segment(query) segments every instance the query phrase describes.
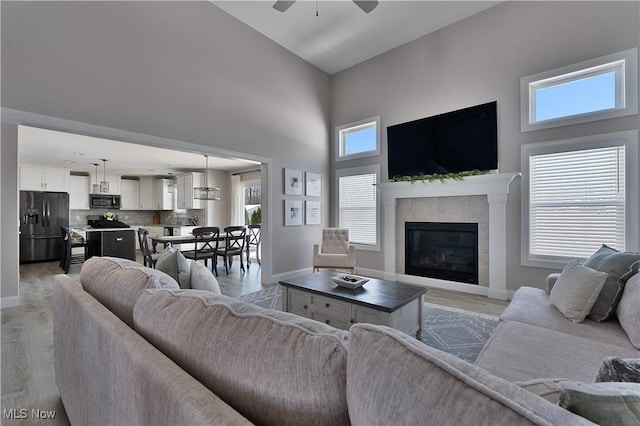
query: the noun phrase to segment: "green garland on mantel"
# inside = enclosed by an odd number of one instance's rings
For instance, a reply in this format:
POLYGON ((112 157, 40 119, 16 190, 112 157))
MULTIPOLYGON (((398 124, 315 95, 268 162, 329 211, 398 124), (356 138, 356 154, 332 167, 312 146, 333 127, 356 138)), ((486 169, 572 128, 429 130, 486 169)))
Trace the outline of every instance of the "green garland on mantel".
POLYGON ((439 181, 443 183, 447 180, 456 180, 461 181, 465 178, 470 176, 474 176, 488 174, 488 171, 472 170, 470 171, 465 171, 456 173, 438 174, 419 175, 411 176, 401 176, 393 177, 391 181, 394 182, 410 182, 412 185, 416 182, 422 182, 422 183, 439 181))

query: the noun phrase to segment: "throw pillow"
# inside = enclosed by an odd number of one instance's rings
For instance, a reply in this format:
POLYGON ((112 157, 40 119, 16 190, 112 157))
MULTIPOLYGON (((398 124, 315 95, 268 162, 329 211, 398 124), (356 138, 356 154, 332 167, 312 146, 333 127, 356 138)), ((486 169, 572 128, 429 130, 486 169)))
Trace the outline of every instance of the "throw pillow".
POLYGON ((640 383, 640 359, 625 359, 614 357, 606 357, 603 361, 595 381, 598 382, 627 382, 640 383))
POLYGON ((610 382, 589 384, 585 383, 565 382, 561 384, 562 389, 559 405, 568 410, 602 426, 616 426, 637 425, 640 418, 640 386, 632 383, 614 383, 610 382))
POLYGON ((640 265, 640 253, 620 252, 603 244, 590 258, 585 261, 583 265, 598 271, 605 272, 609 275, 605 282, 604 286, 592 308, 589 314, 589 318, 595 321, 601 322, 611 318, 615 314, 617 306, 623 293, 625 282, 637 272, 640 265))
POLYGON ((203 264, 196 262, 191 262, 191 266, 190 268, 191 274, 190 281, 192 289, 199 290, 206 290, 216 294, 221 294, 219 284, 213 273, 203 264))
POLYGON ((550 301, 562 312, 564 316, 576 323, 582 322, 588 314, 597 298, 607 278, 607 274, 603 272, 599 272, 584 266, 576 261, 571 261, 564 269, 550 292, 550 301))
POLYGON ((156 264, 156 269, 166 273, 177 281, 181 288, 191 288, 190 279, 191 270, 189 262, 180 251, 173 248, 173 247, 169 247, 164 250, 158 258, 156 264))
POLYGON ((632 343, 636 348, 640 349, 640 309, 637 308, 640 306, 640 273, 637 273, 627 281, 616 312, 620 325, 627 334, 632 343))

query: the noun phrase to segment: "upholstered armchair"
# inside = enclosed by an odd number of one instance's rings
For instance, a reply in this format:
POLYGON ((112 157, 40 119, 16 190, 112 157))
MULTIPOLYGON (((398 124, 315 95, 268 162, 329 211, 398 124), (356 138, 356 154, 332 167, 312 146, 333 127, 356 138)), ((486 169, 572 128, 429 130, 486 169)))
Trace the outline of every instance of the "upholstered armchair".
POLYGON ((346 228, 324 228, 322 234, 322 245, 314 244, 313 259, 313 272, 317 272, 320 268, 343 269, 349 270, 352 274, 355 273, 355 247, 349 244, 349 230, 346 228))

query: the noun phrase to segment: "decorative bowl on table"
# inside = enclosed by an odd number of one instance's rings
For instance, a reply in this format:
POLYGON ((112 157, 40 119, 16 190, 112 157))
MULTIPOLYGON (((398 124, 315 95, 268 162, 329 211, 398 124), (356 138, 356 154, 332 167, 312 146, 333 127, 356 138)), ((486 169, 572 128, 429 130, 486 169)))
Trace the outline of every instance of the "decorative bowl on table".
POLYGON ((364 277, 353 275, 345 274, 341 274, 343 275, 338 275, 331 278, 332 282, 338 285, 338 286, 347 288, 351 289, 355 289, 360 287, 370 280, 364 277))

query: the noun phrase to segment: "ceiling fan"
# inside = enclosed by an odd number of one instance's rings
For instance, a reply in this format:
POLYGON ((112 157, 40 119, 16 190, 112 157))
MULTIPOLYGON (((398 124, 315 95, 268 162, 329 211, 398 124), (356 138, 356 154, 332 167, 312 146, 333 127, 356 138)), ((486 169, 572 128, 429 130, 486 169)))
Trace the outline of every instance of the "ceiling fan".
MULTIPOLYGON (((372 1, 352 0, 358 7, 366 13, 370 12, 378 6, 378 1, 372 1)), ((296 2, 296 0, 278 0, 273 6, 273 8, 280 12, 284 12, 296 2)))

